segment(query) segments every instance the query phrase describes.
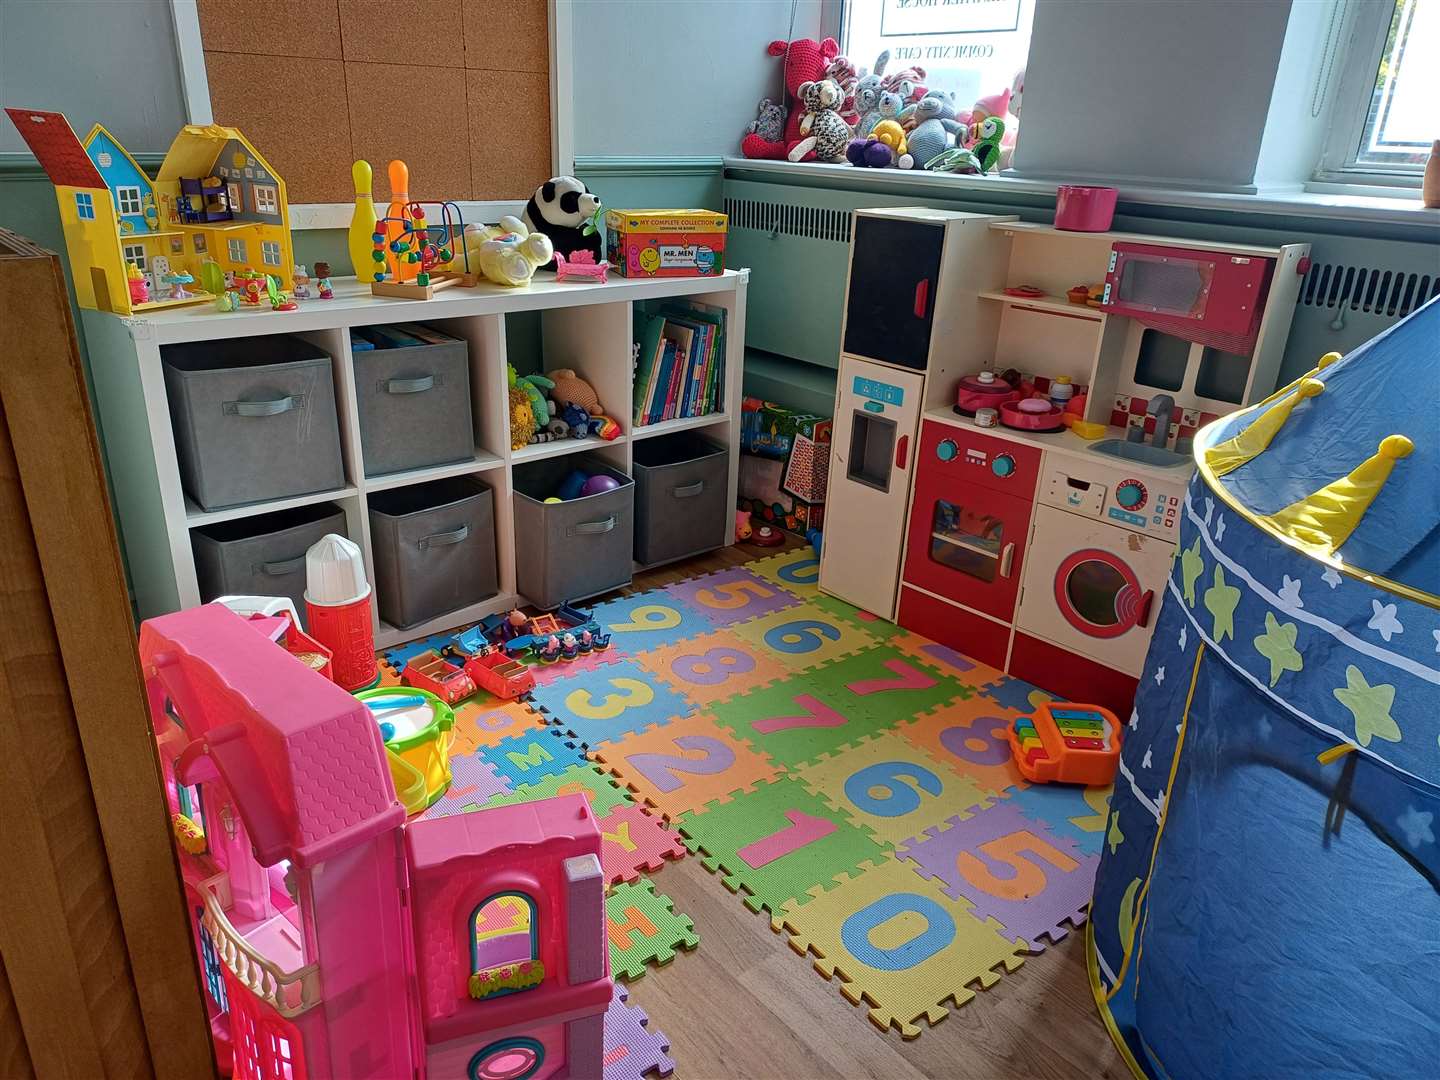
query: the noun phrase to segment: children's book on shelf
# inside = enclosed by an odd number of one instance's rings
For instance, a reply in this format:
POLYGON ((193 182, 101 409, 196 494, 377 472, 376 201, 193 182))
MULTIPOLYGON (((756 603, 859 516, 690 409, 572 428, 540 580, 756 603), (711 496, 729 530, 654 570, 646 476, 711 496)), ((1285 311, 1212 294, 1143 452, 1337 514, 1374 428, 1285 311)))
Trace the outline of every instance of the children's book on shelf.
POLYGON ((645 426, 669 420, 707 415, 723 411, 723 383, 725 310, 692 302, 685 304, 667 304, 649 310, 636 306, 634 330, 636 349, 636 367, 634 383, 633 414, 635 426, 645 426))

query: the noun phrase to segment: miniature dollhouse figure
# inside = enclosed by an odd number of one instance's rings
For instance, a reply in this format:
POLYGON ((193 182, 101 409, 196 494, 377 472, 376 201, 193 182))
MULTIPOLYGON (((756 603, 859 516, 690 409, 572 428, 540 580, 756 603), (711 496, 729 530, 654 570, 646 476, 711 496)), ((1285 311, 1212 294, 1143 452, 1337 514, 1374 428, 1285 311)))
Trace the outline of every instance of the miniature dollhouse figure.
POLYGON ((150 293, 149 284, 139 266, 132 262, 128 264, 127 275, 127 283, 132 304, 148 303, 150 299, 150 293))
POLYGON ((296 299, 308 299, 312 297, 310 286, 311 277, 305 264, 297 264, 292 278, 293 282, 293 289, 292 296, 296 299))
POLYGON ((330 278, 331 272, 330 263, 323 261, 316 261, 315 266, 316 285, 320 299, 333 299, 334 295, 330 278))

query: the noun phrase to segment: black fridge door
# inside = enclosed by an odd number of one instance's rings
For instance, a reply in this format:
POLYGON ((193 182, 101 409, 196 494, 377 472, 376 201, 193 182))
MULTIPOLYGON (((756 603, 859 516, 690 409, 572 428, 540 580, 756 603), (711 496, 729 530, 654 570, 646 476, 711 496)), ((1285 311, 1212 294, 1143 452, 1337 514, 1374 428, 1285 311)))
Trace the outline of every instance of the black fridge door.
POLYGON ((848 354, 921 371, 927 367, 944 233, 943 225, 861 215, 856 218, 843 349, 848 354))

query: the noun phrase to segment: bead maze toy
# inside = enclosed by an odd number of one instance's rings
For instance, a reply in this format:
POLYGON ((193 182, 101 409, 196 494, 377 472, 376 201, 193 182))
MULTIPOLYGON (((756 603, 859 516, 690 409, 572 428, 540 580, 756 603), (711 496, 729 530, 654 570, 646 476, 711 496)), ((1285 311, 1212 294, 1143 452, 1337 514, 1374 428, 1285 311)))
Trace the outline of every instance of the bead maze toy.
POLYGON ((1092 786, 1109 784, 1113 781, 1120 754, 1121 726, 1114 713, 1098 705, 1044 702, 1034 709, 1033 715, 1019 717, 1004 731, 1016 765, 1025 778, 1034 783, 1059 782, 1092 786))
MULTIPOLYGON (((459 206, 453 201, 412 201, 409 195, 409 170, 404 160, 391 160, 388 171, 392 196, 386 215, 376 220, 371 238, 371 295, 414 300, 429 300, 439 291, 456 286, 472 287, 479 281, 479 268, 472 268, 465 241, 465 222, 459 206), (432 223, 427 207, 438 208, 439 225, 432 223)), ((357 161, 357 181, 360 175, 357 161)))

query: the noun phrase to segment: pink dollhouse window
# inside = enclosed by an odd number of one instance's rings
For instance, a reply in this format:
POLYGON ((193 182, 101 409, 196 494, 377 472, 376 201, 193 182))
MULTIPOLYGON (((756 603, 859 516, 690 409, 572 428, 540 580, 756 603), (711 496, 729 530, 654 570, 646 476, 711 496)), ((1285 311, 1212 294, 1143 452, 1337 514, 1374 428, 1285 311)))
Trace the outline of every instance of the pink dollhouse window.
POLYGON ((538 923, 535 902, 523 893, 510 891, 495 894, 476 906, 469 919, 469 934, 471 958, 470 996, 478 1000, 526 990, 540 984, 544 977, 544 968, 538 956, 538 923))
POLYGON ((537 1040, 527 1037, 513 1037, 500 1040, 485 1047, 472 1058, 468 1066, 468 1080, 527 1080, 537 1072, 543 1063, 545 1054, 543 1045, 537 1040))

